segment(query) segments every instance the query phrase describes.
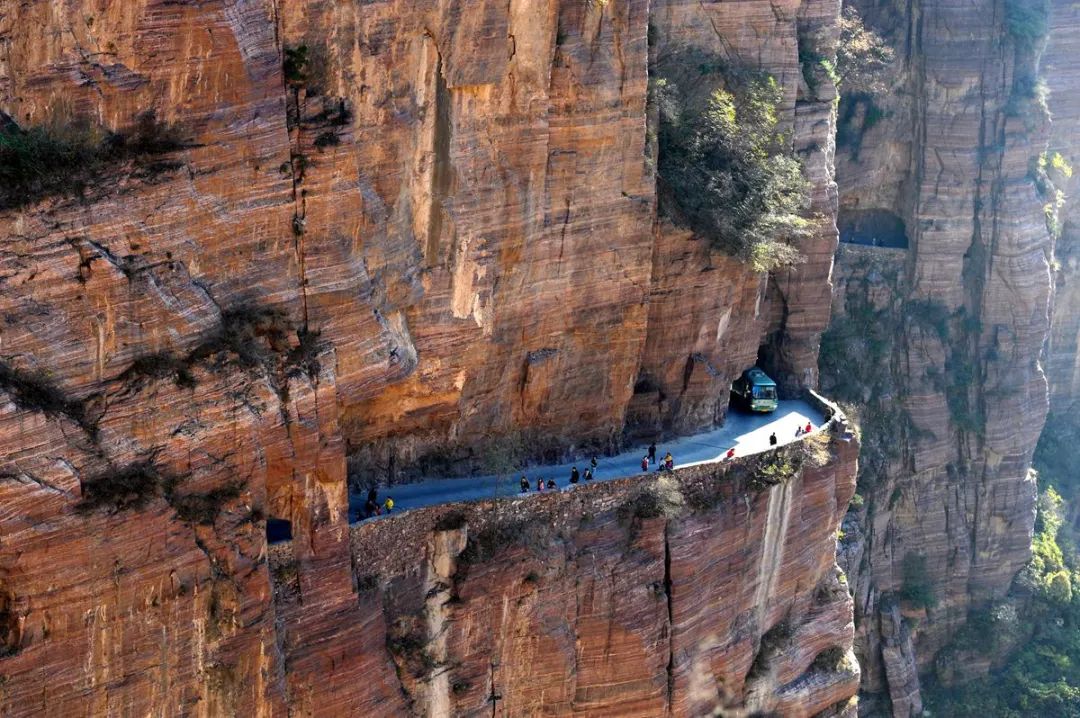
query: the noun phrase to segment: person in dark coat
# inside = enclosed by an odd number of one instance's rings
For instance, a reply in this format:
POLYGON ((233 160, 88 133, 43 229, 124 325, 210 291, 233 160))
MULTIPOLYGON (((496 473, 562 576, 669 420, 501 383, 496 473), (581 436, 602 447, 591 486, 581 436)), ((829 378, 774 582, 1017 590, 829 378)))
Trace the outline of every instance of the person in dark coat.
POLYGON ((769 440, 770 447, 771 446, 776 446, 778 442, 778 440, 775 432, 774 432, 770 435, 769 440))
POLYGON ((579 483, 580 476, 579 472, 576 466, 574 466, 571 471, 570 478, 570 483, 575 484, 579 483))
POLYGON ((522 475, 520 479, 520 487, 521 493, 527 493, 530 491, 531 485, 528 479, 523 475, 522 475))
POLYGON ((656 459, 656 447, 655 443, 651 443, 648 448, 647 460, 649 464, 655 463, 656 459))

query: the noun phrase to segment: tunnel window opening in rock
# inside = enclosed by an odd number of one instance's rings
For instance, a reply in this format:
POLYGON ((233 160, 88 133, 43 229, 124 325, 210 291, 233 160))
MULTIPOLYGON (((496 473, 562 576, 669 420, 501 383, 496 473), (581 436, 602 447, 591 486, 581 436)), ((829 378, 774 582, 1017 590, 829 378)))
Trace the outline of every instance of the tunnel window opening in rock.
POLYGON ((838 215, 837 223, 840 235, 840 242, 865 246, 899 249, 907 249, 909 245, 906 227, 902 219, 892 211, 874 209, 870 210, 841 210, 838 215))
POLYGON ((293 537, 291 521, 275 518, 268 518, 266 523, 267 543, 271 544, 291 541, 293 537))

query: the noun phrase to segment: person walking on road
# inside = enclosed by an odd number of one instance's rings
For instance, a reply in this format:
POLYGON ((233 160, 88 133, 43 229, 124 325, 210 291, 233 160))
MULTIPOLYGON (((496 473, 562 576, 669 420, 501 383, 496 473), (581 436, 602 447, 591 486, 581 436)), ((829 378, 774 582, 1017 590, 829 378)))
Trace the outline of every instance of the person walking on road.
POLYGON ((578 470, 576 466, 574 466, 571 471, 570 478, 570 484, 578 484, 580 476, 578 470))
POLYGON ((643 472, 648 472, 650 463, 650 457, 647 455, 642 458, 641 463, 641 468, 643 472))
POLYGON ((597 468, 598 464, 598 458, 594 455, 591 459, 590 468, 591 472, 595 472, 597 468))
POLYGON ((647 463, 652 464, 656 462, 656 448, 655 441, 648 446, 647 463))
POLYGON ((377 488, 373 486, 369 488, 365 505, 365 518, 370 518, 378 513, 379 508, 377 501, 377 488))
POLYGON ((776 446, 778 442, 778 440, 775 432, 774 432, 770 435, 769 440, 770 447, 771 446, 776 446))
POLYGON ((527 479, 525 475, 522 475, 520 479, 520 487, 521 493, 525 494, 529 492, 531 487, 529 480, 527 479))

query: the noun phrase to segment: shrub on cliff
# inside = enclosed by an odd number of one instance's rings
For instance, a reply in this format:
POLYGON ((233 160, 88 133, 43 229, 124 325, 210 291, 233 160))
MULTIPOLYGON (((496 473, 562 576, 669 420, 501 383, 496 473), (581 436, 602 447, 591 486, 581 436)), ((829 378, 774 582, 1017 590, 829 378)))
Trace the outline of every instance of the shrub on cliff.
POLYGON ((328 77, 328 61, 326 49, 320 44, 314 44, 309 45, 305 44, 285 48, 283 52, 282 65, 283 76, 287 86, 295 90, 304 88, 308 96, 318 95, 324 92, 328 77))
POLYGON ((81 401, 67 397, 58 387, 54 385, 44 373, 19 371, 0 362, 0 387, 19 408, 36 411, 56 416, 65 416, 76 422, 89 434, 95 434, 95 427, 88 417, 85 405, 81 401))
POLYGON ((667 58, 659 64, 661 77, 653 85, 652 99, 659 113, 658 164, 660 208, 669 219, 711 240, 715 246, 749 263, 755 271, 764 272, 795 264, 800 258, 793 241, 809 234, 810 222, 802 215, 808 206, 809 186, 791 149, 790 137, 779 127, 778 107, 782 99, 782 89, 772 76, 731 67, 716 58, 683 53, 667 58))
POLYGON ((242 492, 242 484, 238 482, 231 482, 223 486, 210 491, 206 493, 184 494, 177 493, 171 483, 165 486, 165 497, 179 519, 192 524, 213 525, 217 519, 224 505, 240 496, 242 492))
POLYGON ((888 72, 895 58, 895 52, 880 35, 865 26, 859 13, 853 6, 845 5, 840 23, 841 35, 837 46, 836 71, 839 80, 838 85, 845 94, 881 95, 887 91, 888 72))
POLYGON ((150 462, 140 462, 124 467, 110 470, 82 482, 82 497, 75 509, 81 513, 89 513, 97 511, 120 511, 143 508, 156 496, 168 481, 150 462))
POLYGON ((921 608, 933 608, 937 603, 932 584, 930 580, 925 556, 910 552, 904 556, 902 564, 902 584, 900 592, 900 598, 911 605, 921 608))
POLYGON ((110 166, 132 161, 137 165, 130 168, 133 174, 138 170, 143 178, 174 168, 179 164, 155 162, 152 157, 185 147, 177 127, 159 122, 152 111, 138 116, 132 126, 121 132, 112 132, 86 121, 63 123, 57 122, 22 128, 0 113, 0 209, 22 207, 49 196, 78 194, 105 179, 110 166))
POLYGON ((1021 47, 1031 48, 1038 44, 1047 34, 1049 30, 1049 22, 1050 4, 1048 0, 1005 0, 1005 28, 1021 47))

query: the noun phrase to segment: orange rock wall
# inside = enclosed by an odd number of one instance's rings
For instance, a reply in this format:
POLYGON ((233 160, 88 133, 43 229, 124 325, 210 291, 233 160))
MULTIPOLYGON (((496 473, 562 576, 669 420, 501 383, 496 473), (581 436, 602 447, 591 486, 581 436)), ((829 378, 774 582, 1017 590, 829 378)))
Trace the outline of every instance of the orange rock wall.
MULTIPOLYGON (((767 342, 787 390, 813 384, 817 336, 827 323, 830 259, 835 246, 831 84, 809 97, 796 59, 800 35, 827 51, 835 36, 837 2, 648 3, 643 0, 442 3, 96 2, 24 3, 0 0, 0 111, 22 125, 94 125, 125 132, 148 110, 183 139, 153 172, 129 159, 73 195, 0 211, 0 617, 0 714, 265 714, 403 713, 413 698, 385 644, 386 618, 361 587, 365 572, 348 550, 346 455, 381 479, 437 452, 468 468, 478 443, 520 442, 536 453, 612 447, 628 432, 685 431, 723 417, 728 383, 767 342), (820 229, 799 269, 766 281, 657 220, 646 107, 651 22, 658 42, 728 49, 776 74, 786 89, 785 119, 813 184, 820 229), (267 517, 290 520, 294 536, 285 574, 271 576, 264 530, 267 517), (302 78, 283 75, 283 52, 306 45, 309 59, 302 78), (634 391, 653 376, 653 395, 634 391)), ((847 645, 847 604, 841 596, 816 609, 808 597, 832 567, 831 541, 854 457, 846 455, 807 495, 781 572, 752 578, 761 533, 777 522, 778 500, 727 498, 729 511, 696 514, 684 527, 650 522, 633 551, 610 516, 596 529, 609 575, 628 567, 647 584, 663 574, 662 537, 667 530, 679 617, 673 620, 640 585, 624 594, 592 573, 588 532, 566 540, 564 562, 547 569, 583 602, 558 604, 549 615, 582 626, 581 695, 555 680, 573 664, 553 665, 546 689, 518 698, 522 707, 549 700, 564 711, 648 713, 661 704, 688 715, 712 703, 712 675, 732 676, 729 700, 821 707, 848 701, 853 675, 805 672, 822 648, 847 645), (758 699, 739 683, 760 637, 790 607, 803 629, 784 639, 791 656, 767 671, 758 699), (727 643, 731 608, 757 622, 727 643), (712 604, 718 586, 742 582, 731 603, 712 604), (726 559, 697 571, 698 545, 726 559), (633 656, 625 690, 620 688, 623 655, 633 656), (705 536, 722 524, 724 542, 705 536)), ((505 632, 448 638, 441 651, 480 650, 493 635, 513 646, 529 616, 508 614, 505 632)), ((472 591, 519 580, 498 560, 472 591)), ((531 653, 514 647, 503 664, 526 674, 531 653)), ((401 600, 424 601, 415 582, 395 590, 401 600)))
POLYGON ((833 462, 822 468, 806 468, 788 483, 771 487, 751 486, 749 466, 688 468, 661 482, 670 513, 640 514, 637 496, 657 480, 630 479, 519 501, 434 508, 353 528, 353 558, 362 585, 361 602, 379 613, 373 640, 385 635, 405 697, 419 714, 478 715, 490 710, 494 694, 499 715, 704 715, 716 709, 798 716, 847 711, 859 679, 855 662, 814 660, 831 648, 844 656, 852 629, 850 597, 834 565, 835 528, 850 498, 857 445, 835 440, 833 462))

